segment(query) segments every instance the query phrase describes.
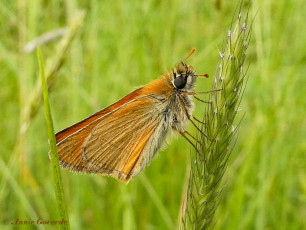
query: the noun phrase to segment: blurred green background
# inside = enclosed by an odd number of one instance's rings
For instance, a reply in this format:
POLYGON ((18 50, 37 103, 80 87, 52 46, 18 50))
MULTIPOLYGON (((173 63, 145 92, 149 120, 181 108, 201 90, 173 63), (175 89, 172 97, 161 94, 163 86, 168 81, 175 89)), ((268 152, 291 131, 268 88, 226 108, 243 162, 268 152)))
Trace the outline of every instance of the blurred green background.
MULTIPOLYGON (((51 165, 48 156, 48 141, 44 113, 41 102, 37 101, 40 108, 35 116, 27 117, 28 102, 39 79, 36 52, 24 52, 25 45, 42 34, 67 26, 79 8, 84 10, 86 15, 77 35, 64 58, 65 62, 55 73, 50 95, 51 105, 55 128, 58 131, 80 120, 117 100, 138 87, 155 79, 185 57, 193 46, 197 52, 187 61, 199 73, 208 72, 212 78, 198 80, 197 91, 209 89, 219 56, 218 52, 226 38, 237 1, 210 0, 126 1, 82 1, 72 0, 66 1, 52 0, 48 1, 0 0, 0 100, 1 104, 0 121, 1 144, 0 149, 0 229, 55 229, 50 225, 10 225, 17 220, 57 220, 51 165)), ((241 108, 245 116, 241 125, 239 137, 224 178, 225 190, 222 200, 215 216, 215 229, 305 229, 306 211, 306 93, 306 38, 305 21, 306 3, 301 0, 276 0, 264 1, 256 0, 251 3, 250 15, 254 16, 253 33, 247 59, 249 80, 241 108)), ((191 152, 190 146, 179 136, 138 176, 127 185, 108 177, 80 174, 62 171, 66 199, 72 229, 174 229, 177 224, 183 189, 191 152)), ((57 61, 56 50, 60 42, 60 38, 41 46, 44 60, 57 61)), ((203 105, 199 103, 195 115, 200 118, 204 110, 203 105)))

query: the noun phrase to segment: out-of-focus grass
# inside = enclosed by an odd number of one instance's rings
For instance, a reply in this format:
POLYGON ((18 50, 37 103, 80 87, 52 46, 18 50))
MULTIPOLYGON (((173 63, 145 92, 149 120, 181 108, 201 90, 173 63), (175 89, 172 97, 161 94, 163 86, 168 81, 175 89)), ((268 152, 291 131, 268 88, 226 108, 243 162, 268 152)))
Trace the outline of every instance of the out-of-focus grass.
MULTIPOLYGON (((23 120, 23 109, 39 75, 35 52, 29 54, 23 52, 23 45, 45 32, 64 27, 77 9, 86 9, 86 18, 79 35, 70 48, 69 56, 56 78, 50 97, 56 131, 61 129, 112 103, 137 87, 154 79, 185 57, 191 47, 196 47, 197 51, 188 62, 200 73, 214 73, 218 59, 218 49, 229 25, 236 3, 228 1, 66 1, 16 1, 2 0, 0 4, 0 83, 1 87, 0 94, 1 109, 0 118, 1 151, 0 168, 0 208, 7 211, 0 213, 0 228, 15 229, 20 226, 4 225, 3 220, 15 221, 41 218, 45 220, 56 220, 55 198, 53 194, 51 168, 48 156, 48 145, 42 109, 30 122, 29 128, 24 134, 18 124, 23 120), (15 148, 18 153, 13 165, 8 164, 15 148), (17 151, 14 144, 22 136, 17 151)), ((253 36, 248 55, 250 64, 248 84, 241 107, 246 114, 241 126, 240 135, 225 176, 227 187, 215 217, 217 229, 300 229, 305 226, 306 212, 306 162, 306 125, 305 112, 306 32, 303 28, 306 6, 302 0, 252 1, 252 12, 257 14, 253 27, 253 36)), ((81 175, 63 171, 63 177, 71 229, 169 229, 176 225, 189 155, 185 154, 191 147, 179 137, 172 142, 144 172, 127 185, 106 177, 95 175, 81 175)), ((53 56, 59 39, 41 47, 45 57, 53 56)), ((198 80, 197 89, 202 91, 208 89, 211 80, 198 80)), ((53 229, 50 225, 34 225, 27 228, 53 229)), ((200 115, 205 109, 197 108, 196 115, 200 115)))

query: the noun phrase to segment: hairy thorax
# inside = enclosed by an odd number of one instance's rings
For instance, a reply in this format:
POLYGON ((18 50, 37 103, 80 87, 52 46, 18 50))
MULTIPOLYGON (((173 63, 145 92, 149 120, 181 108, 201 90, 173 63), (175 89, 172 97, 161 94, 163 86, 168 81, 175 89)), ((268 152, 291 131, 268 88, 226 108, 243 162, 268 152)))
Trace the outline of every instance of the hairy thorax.
POLYGON ((171 109, 168 111, 171 111, 169 117, 171 117, 170 121, 169 121, 171 125, 169 126, 173 129, 177 131, 182 132, 184 131, 187 125, 189 120, 192 116, 192 115, 194 108, 194 103, 190 97, 189 95, 185 95, 181 96, 181 101, 179 98, 177 94, 174 94, 171 99, 171 104, 170 102, 171 109))

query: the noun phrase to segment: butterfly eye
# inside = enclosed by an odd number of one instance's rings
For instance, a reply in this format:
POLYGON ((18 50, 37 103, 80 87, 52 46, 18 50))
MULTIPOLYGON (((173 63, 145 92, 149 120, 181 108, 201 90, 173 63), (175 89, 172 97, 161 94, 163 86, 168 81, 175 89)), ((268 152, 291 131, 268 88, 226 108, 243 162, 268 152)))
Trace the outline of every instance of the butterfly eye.
POLYGON ((187 76, 183 77, 185 76, 180 75, 174 79, 174 86, 178 89, 182 89, 186 86, 187 80, 187 76))

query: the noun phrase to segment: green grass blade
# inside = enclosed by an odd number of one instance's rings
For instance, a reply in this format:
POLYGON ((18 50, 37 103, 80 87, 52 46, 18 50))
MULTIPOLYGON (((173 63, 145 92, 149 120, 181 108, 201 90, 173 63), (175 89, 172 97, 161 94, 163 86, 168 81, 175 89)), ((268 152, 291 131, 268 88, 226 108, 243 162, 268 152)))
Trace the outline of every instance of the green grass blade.
POLYGON ((41 54, 39 46, 37 49, 37 53, 40 71, 41 80, 42 82, 43 94, 45 113, 48 133, 50 149, 51 149, 50 153, 51 159, 52 170, 54 182, 54 186, 56 198, 58 214, 59 216, 59 220, 65 220, 65 224, 58 224, 59 229, 70 229, 69 224, 69 220, 66 206, 62 181, 57 150, 53 124, 52 119, 49 101, 48 95, 48 91, 45 79, 44 71, 41 54))

